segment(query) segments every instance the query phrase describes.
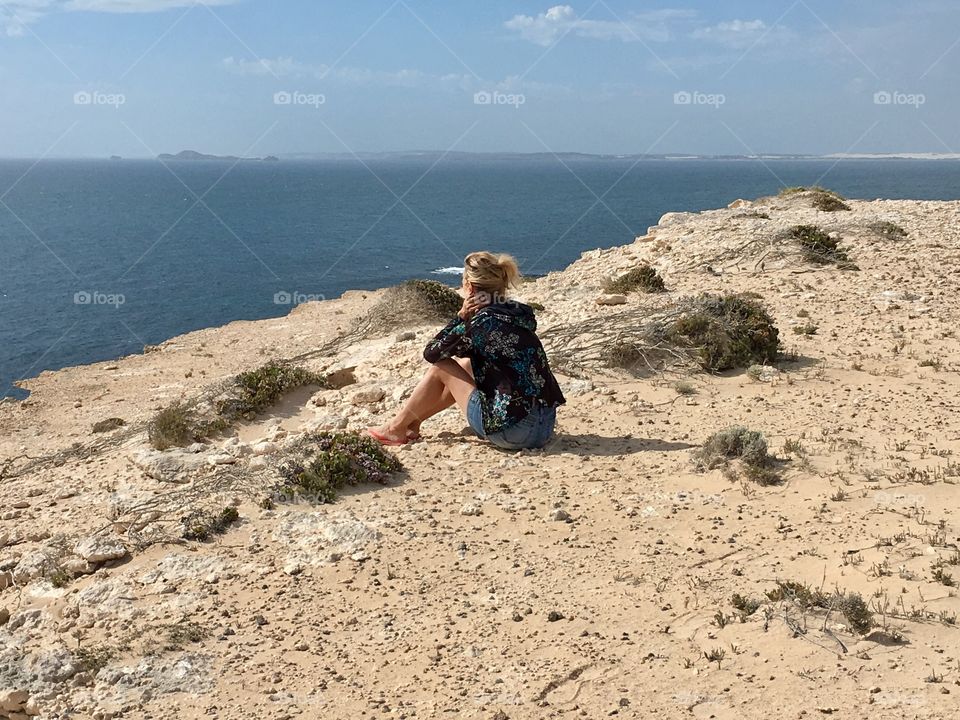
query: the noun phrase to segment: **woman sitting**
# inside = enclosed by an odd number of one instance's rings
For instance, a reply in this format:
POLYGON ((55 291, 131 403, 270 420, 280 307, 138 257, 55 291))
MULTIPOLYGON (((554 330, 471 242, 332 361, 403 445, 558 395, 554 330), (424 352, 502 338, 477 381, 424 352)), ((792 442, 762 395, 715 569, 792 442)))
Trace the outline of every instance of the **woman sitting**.
POLYGON ((520 302, 506 300, 506 291, 519 282, 520 276, 516 262, 511 256, 476 251, 466 257, 462 284, 463 305, 458 314, 426 347, 423 357, 432 365, 397 415, 385 425, 368 432, 385 445, 401 445, 418 439, 421 422, 456 403, 463 412, 470 426, 479 436, 504 449, 542 448, 552 436, 556 420, 556 409, 565 399, 549 367, 547 357, 536 332, 537 323, 532 308, 520 302))

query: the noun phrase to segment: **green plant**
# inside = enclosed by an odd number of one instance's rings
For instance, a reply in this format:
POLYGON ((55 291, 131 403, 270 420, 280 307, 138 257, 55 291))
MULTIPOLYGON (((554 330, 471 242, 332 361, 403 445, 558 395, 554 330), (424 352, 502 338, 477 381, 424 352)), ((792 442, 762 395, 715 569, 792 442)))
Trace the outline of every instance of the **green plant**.
POLYGON ((821 188, 815 188, 810 191, 811 203, 814 208, 824 212, 849 211, 851 210, 850 206, 844 202, 842 198, 835 193, 821 188))
POLYGON ((800 440, 788 438, 788 439, 784 441, 783 449, 783 453, 787 454, 800 456, 805 455, 805 450, 800 440))
POLYGON ((749 366, 753 364, 766 364, 774 360, 779 350, 779 333, 770 315, 756 298, 747 294, 714 295, 704 294, 692 302, 683 314, 663 330, 667 340, 678 346, 696 349, 701 368, 711 371, 719 371, 749 366))
POLYGON ((817 607, 824 608, 829 608, 829 596, 818 590, 814 590, 807 584, 796 581, 782 581, 778 580, 774 589, 766 592, 767 598, 774 603, 785 600, 793 601, 805 609, 817 607))
POLYGON ((858 633, 865 634, 874 626, 873 614, 859 593, 842 593, 838 591, 833 601, 834 608, 840 611, 852 629, 858 633))
POLYGON ((99 433, 108 432, 124 426, 127 424, 122 418, 109 418, 93 424, 92 433, 99 433))
POLYGON ((709 662, 716 662, 719 670, 721 666, 721 662, 725 657, 725 650, 722 648, 714 648, 709 651, 703 651, 704 658, 709 662))
POLYGON ((953 587, 955 582, 951 574, 945 571, 945 561, 941 559, 933 563, 931 568, 932 572, 932 579, 941 584, 948 587, 953 587))
POLYGON ((251 419, 275 403, 288 392, 304 386, 325 384, 325 378, 302 367, 281 361, 271 361, 260 367, 241 373, 234 378, 233 386, 227 396, 217 402, 217 413, 230 421, 242 418, 251 419))
POLYGON ((103 644, 100 644, 87 647, 79 647, 72 653, 80 670, 94 675, 109 664, 116 656, 116 649, 103 644))
POLYGON ((795 186, 791 187, 784 187, 779 192, 779 196, 783 198, 787 198, 804 193, 808 193, 813 207, 822 211, 830 212, 842 210, 849 211, 850 207, 844 202, 844 198, 834 191, 818 186, 805 187, 803 186, 795 186))
POLYGON ((177 650, 181 649, 183 645, 199 642, 208 636, 208 631, 202 626, 195 622, 187 620, 183 620, 166 626, 164 650, 177 650))
POLYGON ((918 366, 921 367, 929 367, 933 369, 938 372, 942 369, 942 364, 940 360, 936 358, 927 358, 919 361, 918 366))
POLYGON ((217 511, 213 511, 205 509, 196 510, 181 518, 181 523, 184 529, 182 535, 185 540, 204 541, 215 535, 221 534, 227 530, 230 525, 239 520, 239 513, 235 507, 229 506, 217 511))
POLYGON ((345 486, 369 482, 387 483, 389 475, 402 469, 400 461, 393 455, 385 451, 379 443, 371 437, 351 432, 320 432, 304 436, 291 451, 291 457, 282 462, 279 469, 282 480, 280 491, 286 495, 306 497, 316 503, 328 503, 334 500, 338 491, 345 486))
POLYGON ((791 227, 787 232, 788 237, 797 241, 800 245, 804 259, 808 262, 822 265, 827 264, 848 263, 849 259, 845 251, 839 247, 839 241, 817 226, 811 225, 799 225, 791 227))
POLYGON ((148 438, 151 446, 160 451, 173 447, 184 447, 196 441, 196 417, 193 410, 180 402, 175 402, 160 411, 148 424, 148 438))
POLYGON ((688 381, 679 381, 674 384, 674 389, 679 395, 688 396, 696 394, 697 390, 694 384, 688 381))
POLYGON ((731 598, 731 604, 738 613, 742 622, 748 617, 754 614, 762 604, 761 600, 745 597, 735 592, 731 598))
POLYGON ((625 274, 604 284, 604 291, 608 293, 626 293, 638 290, 648 293, 657 293, 664 292, 666 288, 662 278, 653 266, 645 264, 629 271, 625 274))
POLYGON ((693 454, 695 467, 700 470, 707 470, 724 466, 731 460, 737 459, 747 468, 754 468, 758 470, 770 470, 773 464, 773 459, 768 452, 768 444, 762 433, 748 429, 742 426, 731 426, 709 436, 702 447, 693 454))
POLYGON ((404 282, 400 287, 408 291, 434 310, 439 318, 443 319, 455 316, 461 308, 463 300, 453 288, 435 280, 414 279, 404 282))

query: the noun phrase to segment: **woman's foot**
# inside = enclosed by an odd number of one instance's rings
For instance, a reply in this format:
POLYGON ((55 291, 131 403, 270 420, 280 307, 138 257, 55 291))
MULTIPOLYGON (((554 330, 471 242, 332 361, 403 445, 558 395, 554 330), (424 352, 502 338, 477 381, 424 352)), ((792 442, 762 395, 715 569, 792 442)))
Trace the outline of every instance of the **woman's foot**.
POLYGON ((386 427, 379 428, 367 428, 366 432, 381 444, 387 446, 398 446, 406 444, 410 442, 410 438, 403 434, 398 434, 386 427))

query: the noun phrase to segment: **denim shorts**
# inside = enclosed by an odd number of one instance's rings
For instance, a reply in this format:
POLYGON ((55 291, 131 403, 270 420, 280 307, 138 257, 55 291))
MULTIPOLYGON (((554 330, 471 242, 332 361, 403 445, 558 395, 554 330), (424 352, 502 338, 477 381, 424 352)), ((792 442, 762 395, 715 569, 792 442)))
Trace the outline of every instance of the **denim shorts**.
POLYGON ((467 419, 470 426, 480 437, 503 449, 514 450, 544 447, 553 434, 556 421, 556 409, 537 406, 524 419, 517 423, 494 433, 486 434, 484 430, 480 391, 474 390, 469 399, 467 411, 467 419))

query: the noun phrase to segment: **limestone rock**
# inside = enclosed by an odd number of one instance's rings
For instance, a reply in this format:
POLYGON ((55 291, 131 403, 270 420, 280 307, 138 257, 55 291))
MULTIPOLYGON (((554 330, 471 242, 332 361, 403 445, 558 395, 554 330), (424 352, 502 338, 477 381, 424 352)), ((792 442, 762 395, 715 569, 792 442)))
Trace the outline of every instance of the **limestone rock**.
POLYGON ((78 542, 74 549, 76 555, 86 561, 92 563, 100 563, 128 556, 128 551, 124 544, 116 539, 104 536, 91 536, 78 542))
POLYGON ((190 482, 190 473, 202 467, 205 460, 204 456, 192 452, 180 450, 169 450, 164 452, 149 450, 142 450, 134 453, 129 457, 132 463, 150 477, 163 482, 182 483, 190 482))
POLYGON ((384 399, 386 394, 383 388, 377 387, 355 391, 349 400, 353 405, 370 404, 377 403, 384 399))
POLYGON ((620 294, 600 295, 596 300, 596 304, 604 306, 609 306, 622 305, 627 303, 627 296, 620 294))

